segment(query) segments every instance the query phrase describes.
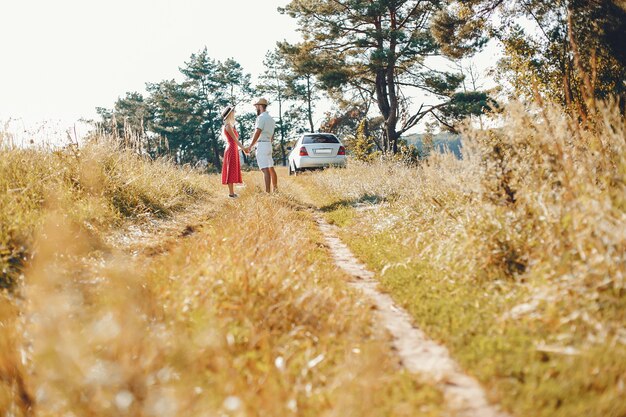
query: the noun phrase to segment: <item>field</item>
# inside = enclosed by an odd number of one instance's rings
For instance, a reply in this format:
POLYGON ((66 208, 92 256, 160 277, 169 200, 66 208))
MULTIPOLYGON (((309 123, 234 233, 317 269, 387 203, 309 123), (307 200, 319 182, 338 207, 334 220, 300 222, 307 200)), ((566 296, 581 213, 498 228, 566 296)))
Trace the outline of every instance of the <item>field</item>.
POLYGON ((176 168, 165 161, 150 162, 117 150, 103 138, 102 143, 89 145, 78 153, 68 150, 57 153, 3 150, 3 207, 3 244, 12 254, 21 251, 21 262, 6 260, 0 315, 3 331, 0 337, 0 411, 12 416, 95 415, 253 415, 354 416, 411 415, 417 409, 424 415, 440 415, 442 397, 436 388, 403 370, 388 347, 386 337, 372 325, 372 309, 345 286, 342 273, 330 262, 313 218, 288 192, 273 197, 257 191, 258 173, 245 174, 247 186, 237 201, 227 199, 218 178, 176 168), (9 192, 19 187, 26 188, 28 193, 9 192))
POLYGON ((354 163, 346 170, 332 170, 298 179, 328 220, 341 227, 342 237, 361 259, 379 274, 382 287, 409 311, 423 330, 449 347, 454 357, 489 389, 491 398, 518 416, 625 416, 626 404, 623 400, 626 380, 626 234, 626 131, 623 117, 612 107, 602 109, 595 130, 584 131, 556 109, 528 109, 521 106, 509 108, 502 130, 484 131, 467 130, 463 162, 450 155, 436 156, 416 169, 388 161, 365 165, 354 163))
POLYGON ((339 228, 340 237, 379 278, 382 288, 408 311, 420 328, 447 347, 466 371, 482 382, 491 400, 516 416, 587 416, 618 417, 626 415, 626 287, 626 145, 624 120, 611 105, 601 108, 594 128, 583 130, 556 109, 525 108, 510 105, 502 128, 489 131, 466 130, 463 160, 450 155, 435 155, 415 166, 389 159, 289 177, 280 169, 280 193, 261 193, 259 172, 245 172, 239 200, 228 199, 218 177, 175 166, 164 160, 150 161, 118 148, 105 136, 82 147, 54 151, 2 147, 0 162, 0 257, 2 294, 0 298, 0 413, 9 416, 106 415, 165 416, 189 415, 264 416, 449 416, 441 390, 428 379, 404 371, 384 332, 376 324, 371 304, 346 284, 347 277, 333 262, 313 216, 319 212, 339 228))

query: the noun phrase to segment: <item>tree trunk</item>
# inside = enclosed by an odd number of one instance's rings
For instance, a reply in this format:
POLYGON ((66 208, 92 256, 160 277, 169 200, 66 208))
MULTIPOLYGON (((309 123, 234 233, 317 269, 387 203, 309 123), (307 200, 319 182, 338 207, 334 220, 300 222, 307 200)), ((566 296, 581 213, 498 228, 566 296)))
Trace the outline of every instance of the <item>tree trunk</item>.
POLYGON ((380 112, 384 119, 385 126, 383 134, 383 152, 387 152, 390 151, 390 140, 387 121, 388 121, 390 108, 387 93, 387 89, 385 73, 384 69, 380 68, 377 72, 376 79, 376 92, 377 104, 380 112))
POLYGON ((311 81, 311 75, 307 75, 306 77, 307 83, 307 103, 308 117, 310 128, 310 133, 315 133, 314 126, 312 115, 312 102, 311 81))
POLYGON ((212 148, 213 146, 214 161, 213 162, 219 172, 222 169, 222 165, 220 159, 220 154, 218 136, 214 130, 212 126, 211 129, 210 127, 212 139, 211 137, 212 148))
POLYGON ((395 89, 394 70, 395 66, 395 62, 391 61, 389 65, 386 76, 387 78, 387 83, 389 94, 389 115, 385 121, 385 125, 389 142, 389 146, 392 153, 396 154, 398 150, 397 145, 397 141, 399 136, 396 130, 398 119, 398 100, 395 89))
MULTIPOLYGON (((379 36, 378 47, 380 54, 390 56, 389 60, 378 68, 376 74, 376 97, 379 110, 384 119, 383 144, 383 149, 386 154, 388 152, 397 153, 397 140, 399 136, 396 130, 397 123, 398 101, 395 84, 395 54, 396 42, 392 39, 390 46, 390 50, 386 51, 382 40, 383 36, 379 36)), ((382 32, 382 25, 380 20, 375 23, 378 32, 382 32)), ((391 12, 392 24, 395 25, 395 15, 391 12)))
POLYGON ((278 95, 279 114, 280 134, 281 138, 280 139, 280 145, 282 160, 282 165, 285 166, 287 165, 286 162, 285 141, 284 128, 284 123, 282 113, 282 97, 280 93, 278 95))
MULTIPOLYGON (((397 154, 397 142, 399 135, 396 129, 398 120, 398 115, 399 107, 398 98, 396 92, 395 78, 396 58, 396 53, 397 41, 395 35, 391 35, 386 73, 386 80, 389 98, 389 114, 385 122, 386 124, 387 135, 390 142, 390 147, 393 154, 397 154)), ((397 30, 396 12, 391 8, 389 9, 391 26, 392 32, 397 30)))
POLYGON ((384 119, 384 131, 383 144, 384 152, 391 152, 395 154, 397 151, 397 141, 400 136, 397 131, 397 125, 398 99, 395 91, 394 68, 393 63, 386 69, 379 69, 376 79, 376 91, 378 107, 384 119))

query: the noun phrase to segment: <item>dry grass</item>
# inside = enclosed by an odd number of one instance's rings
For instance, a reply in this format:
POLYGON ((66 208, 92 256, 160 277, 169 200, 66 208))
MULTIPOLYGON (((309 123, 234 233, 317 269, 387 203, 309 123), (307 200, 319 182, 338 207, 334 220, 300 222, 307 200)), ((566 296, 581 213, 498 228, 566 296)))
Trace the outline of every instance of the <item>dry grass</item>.
POLYGON ((411 310, 423 327, 450 345, 461 362, 498 392, 499 400, 520 415, 568 416, 573 415, 622 416, 626 411, 622 400, 626 378, 626 281, 626 125, 616 106, 609 104, 599 109, 593 129, 582 130, 558 108, 526 108, 518 104, 509 107, 503 128, 491 131, 466 130, 465 158, 461 162, 448 155, 435 156, 417 170, 394 163, 353 164, 346 170, 331 170, 298 180, 303 184, 314 184, 310 191, 334 223, 346 226, 344 236, 367 262, 381 272, 383 284, 411 310))
MULTIPOLYGON (((53 203, 32 206, 30 222, 13 223, 14 231, 27 224, 28 249, 33 255, 26 265, 23 282, 0 298, 0 413, 18 417, 71 415, 192 416, 387 416, 440 415, 442 393, 402 371, 389 349, 386 339, 373 328, 371 308, 345 287, 342 274, 328 259, 328 254, 309 212, 303 211, 288 189, 280 196, 258 195, 250 184, 239 200, 207 199, 205 210, 197 215, 207 222, 156 251, 142 251, 131 239, 126 242, 131 251, 109 247, 106 234, 114 230, 107 223, 128 226, 141 222, 141 212, 168 213, 192 199, 176 199, 191 182, 196 193, 211 192, 220 186, 218 177, 201 177, 186 171, 134 159, 121 163, 123 156, 112 150, 90 165, 96 173, 106 172, 94 184, 110 181, 119 200, 106 193, 108 185, 97 193, 82 184, 65 188, 67 174, 56 182, 58 193, 48 193, 44 186, 40 198, 53 203), (119 171, 133 165, 132 172, 158 172, 151 181, 132 174, 130 184, 119 171), (97 200, 101 211, 80 210, 87 197, 97 200), (125 213, 114 201, 133 201, 122 206, 135 208, 125 213), (142 205, 141 192, 152 197, 153 204, 142 205), (175 185, 165 184, 164 177, 180 181, 175 185), (123 189, 133 185, 141 188, 130 193, 123 189), (85 221, 102 226, 85 227, 85 221)), ((53 163, 58 156, 46 156, 46 163, 53 163)), ((259 173, 253 173, 249 184, 259 179, 259 173)))
POLYGON ((75 224, 97 236, 112 226, 118 226, 127 218, 137 219, 143 216, 167 216, 193 201, 213 193, 213 187, 207 184, 201 175, 189 169, 176 169, 167 161, 159 160, 149 163, 132 152, 118 150, 112 139, 100 137, 95 141, 80 149, 72 147, 54 151, 45 149, 19 149, 0 145, 0 287, 12 288, 24 264, 32 254, 33 239, 37 229, 42 223, 47 209, 58 209, 75 224))

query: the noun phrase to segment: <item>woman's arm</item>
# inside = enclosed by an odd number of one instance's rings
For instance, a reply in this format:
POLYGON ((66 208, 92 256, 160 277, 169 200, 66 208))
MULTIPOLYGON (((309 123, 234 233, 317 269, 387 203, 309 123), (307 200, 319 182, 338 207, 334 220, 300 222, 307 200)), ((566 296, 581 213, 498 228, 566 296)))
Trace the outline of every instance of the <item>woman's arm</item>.
POLYGON ((241 142, 239 141, 238 136, 235 132, 233 128, 228 124, 226 124, 225 127, 228 134, 233 138, 240 149, 245 150, 245 148, 241 142))

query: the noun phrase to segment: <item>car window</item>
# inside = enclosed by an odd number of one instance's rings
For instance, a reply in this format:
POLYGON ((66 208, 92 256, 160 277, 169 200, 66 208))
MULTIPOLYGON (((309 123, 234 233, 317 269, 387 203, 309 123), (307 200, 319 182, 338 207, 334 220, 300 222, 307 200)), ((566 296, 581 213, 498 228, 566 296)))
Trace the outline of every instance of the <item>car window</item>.
POLYGON ((302 143, 305 144, 330 143, 333 144, 339 143, 339 141, 334 135, 330 134, 318 134, 314 135, 304 135, 302 143))

